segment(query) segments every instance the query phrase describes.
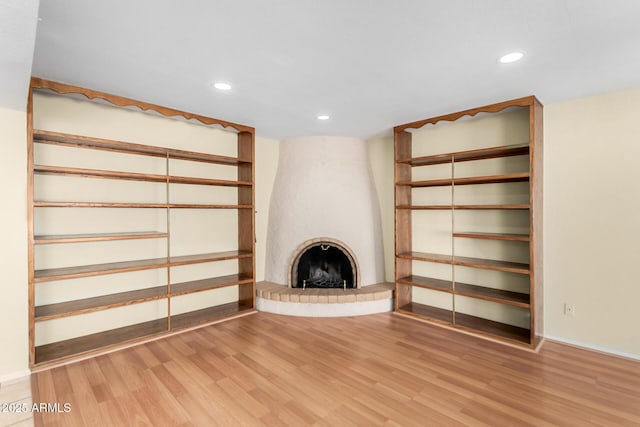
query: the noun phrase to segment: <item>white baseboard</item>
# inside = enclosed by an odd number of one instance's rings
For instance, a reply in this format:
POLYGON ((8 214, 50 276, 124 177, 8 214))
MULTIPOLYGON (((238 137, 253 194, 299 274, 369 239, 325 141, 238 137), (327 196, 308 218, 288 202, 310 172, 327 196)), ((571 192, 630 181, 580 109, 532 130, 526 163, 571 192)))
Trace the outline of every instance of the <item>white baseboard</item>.
POLYGON ((570 340, 564 338, 548 335, 545 334, 545 339, 573 346, 608 354, 625 358, 635 360, 640 360, 640 355, 636 354, 623 352, 603 347, 570 340))
POLYGON ((11 384, 17 382, 27 379, 29 379, 31 372, 28 368, 25 370, 19 371, 7 374, 0 376, 0 384, 5 385, 11 384))

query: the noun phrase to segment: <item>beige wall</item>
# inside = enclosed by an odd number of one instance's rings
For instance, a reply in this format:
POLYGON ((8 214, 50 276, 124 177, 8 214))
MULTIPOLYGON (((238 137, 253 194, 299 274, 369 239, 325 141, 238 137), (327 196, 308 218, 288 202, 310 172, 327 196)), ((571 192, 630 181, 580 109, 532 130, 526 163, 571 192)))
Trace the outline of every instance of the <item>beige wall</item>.
POLYGON ((265 276, 265 270, 267 233, 270 201, 278 165, 279 153, 279 141, 271 139, 261 138, 257 137, 255 145, 255 198, 256 212, 255 216, 256 226, 256 281, 263 281, 265 276))
POLYGON ((547 336, 607 350, 630 354, 640 358, 640 286, 638 271, 640 256, 640 102, 640 88, 627 90, 545 106, 545 151, 544 226, 545 332, 547 336), (564 302, 575 304, 577 314, 573 317, 563 315, 564 302))
POLYGON ((27 251, 26 156, 26 112, 4 109, 0 108, 0 141, 2 145, 2 155, 0 155, 0 179, 3 183, 2 200, 3 209, 0 210, 0 221, 2 233, 2 245, 0 245, 0 268, 2 275, 0 282, 0 362, 0 382, 13 378, 28 374, 28 348, 27 251))
POLYGON ((393 208, 394 204, 394 149, 393 136, 383 136, 367 141, 368 151, 372 174, 380 206, 384 252, 385 274, 385 281, 393 283, 395 279, 394 274, 394 264, 395 260, 394 247, 394 212, 393 208))

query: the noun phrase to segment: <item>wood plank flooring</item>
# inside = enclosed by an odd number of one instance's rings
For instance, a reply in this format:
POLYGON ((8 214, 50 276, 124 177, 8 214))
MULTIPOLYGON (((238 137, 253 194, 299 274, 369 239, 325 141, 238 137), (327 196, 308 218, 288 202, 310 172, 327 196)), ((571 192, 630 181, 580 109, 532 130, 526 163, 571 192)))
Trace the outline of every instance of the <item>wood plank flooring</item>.
POLYGON ((547 341, 538 354, 504 346, 388 313, 350 318, 302 318, 261 313, 202 328, 32 375, 33 402, 72 403, 70 413, 35 413, 36 426, 164 425, 227 426, 376 426, 640 426, 640 363, 547 341))

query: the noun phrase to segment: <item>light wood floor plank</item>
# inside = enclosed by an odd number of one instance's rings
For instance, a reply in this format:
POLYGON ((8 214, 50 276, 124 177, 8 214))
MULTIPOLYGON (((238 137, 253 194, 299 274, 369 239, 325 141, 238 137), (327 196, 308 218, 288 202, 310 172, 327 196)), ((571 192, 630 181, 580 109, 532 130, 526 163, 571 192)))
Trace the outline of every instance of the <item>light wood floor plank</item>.
POLYGON ((34 420, 36 426, 130 425, 257 426, 403 426, 585 426, 640 426, 640 362, 624 359, 548 341, 537 354, 468 336, 391 314, 338 318, 302 318, 261 313, 206 327, 33 374, 31 385, 34 402, 72 403, 71 413, 35 413, 34 420))

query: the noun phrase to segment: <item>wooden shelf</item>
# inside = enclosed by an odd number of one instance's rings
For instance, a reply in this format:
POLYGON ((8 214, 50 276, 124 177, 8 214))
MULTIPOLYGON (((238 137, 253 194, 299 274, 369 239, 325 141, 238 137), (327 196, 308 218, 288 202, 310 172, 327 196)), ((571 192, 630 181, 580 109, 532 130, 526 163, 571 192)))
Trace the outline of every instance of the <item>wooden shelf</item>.
POLYGON ((493 260, 477 258, 456 256, 454 259, 454 265, 464 266, 492 270, 509 272, 529 275, 529 266, 528 264, 505 261, 493 260))
POLYGON ((72 202, 36 201, 34 203, 34 207, 49 207, 72 208, 156 208, 191 209, 253 209, 254 205, 230 205, 208 204, 185 204, 163 203, 137 203, 115 202, 72 202))
POLYGON ((530 204, 501 204, 499 205, 425 205, 421 206, 411 205, 400 205, 396 207, 396 209, 405 210, 526 210, 530 209, 530 204))
POLYGON ((529 173, 512 173, 514 174, 509 174, 486 176, 472 177, 450 178, 432 180, 414 181, 403 181, 397 182, 397 186, 409 186, 414 188, 437 187, 441 186, 464 185, 499 183, 524 182, 529 180, 529 173))
POLYGON ((167 297, 167 286, 160 286, 149 288, 136 290, 101 296, 35 307, 35 321, 43 321, 80 314, 103 310, 128 305, 162 299, 167 297))
POLYGON ((397 255, 398 258, 415 260, 431 262, 449 264, 453 264, 453 256, 451 255, 436 254, 432 253, 418 252, 409 252, 407 253, 401 253, 397 255))
POLYGON ((166 207, 176 209, 254 209, 254 205, 230 205, 208 204, 168 204, 166 207))
POLYGON ((449 293, 453 293, 453 285, 451 281, 450 281, 413 275, 411 276, 405 277, 398 279, 398 283, 403 285, 414 286, 449 293))
POLYGON ((106 233, 82 234, 60 235, 46 235, 34 236, 34 244, 38 245, 49 244, 74 243, 123 240, 143 239, 160 238, 164 238, 168 236, 168 233, 149 231, 147 232, 106 233))
POLYGON ((34 283, 50 281, 118 273, 132 271, 151 269, 218 261, 242 258, 248 258, 252 257, 252 253, 248 251, 227 251, 221 252, 200 254, 172 257, 169 263, 167 258, 159 258, 89 265, 48 269, 36 270, 34 276, 34 283))
POLYGON ((33 134, 33 141, 36 143, 42 143, 49 144, 118 152, 148 156, 176 159, 181 160, 187 160, 226 165, 232 165, 249 164, 252 162, 245 160, 240 160, 239 158, 202 153, 132 143, 75 135, 34 129, 33 134))
POLYGON ((239 302, 232 302, 226 304, 176 315, 171 316, 171 329, 174 330, 198 325, 199 324, 212 322, 236 315, 238 315, 255 311, 252 307, 243 304, 239 302))
POLYGON ((466 238, 480 239, 495 240, 514 241, 529 242, 530 240, 529 235, 521 234, 488 233, 468 232, 457 232, 453 233, 453 237, 466 238))
POLYGON ((171 297, 214 289, 243 284, 251 284, 254 280, 250 277, 246 277, 236 274, 226 276, 210 278, 186 282, 171 284, 171 297))
POLYGON ((155 208, 166 208, 169 206, 165 203, 133 203, 111 202, 67 202, 45 201, 34 201, 33 205, 37 208, 48 208, 52 207, 71 208, 155 208))
POLYGON ((148 174, 128 172, 105 170, 88 169, 67 167, 39 165, 34 165, 34 174, 44 175, 67 176, 91 178, 114 179, 149 182, 183 184, 189 184, 215 186, 227 186, 231 187, 246 186, 250 186, 253 184, 248 181, 236 181, 189 177, 154 174, 148 174))
POLYGON ((109 263, 70 267, 36 270, 34 273, 34 282, 37 283, 59 280, 110 274, 133 271, 168 267, 167 258, 156 258, 149 259, 109 263))
POLYGON ((445 153, 427 156, 416 157, 407 159, 401 159, 396 162, 399 163, 408 164, 412 166, 424 166, 456 162, 461 162, 486 159, 525 155, 529 154, 529 144, 521 144, 519 145, 512 145, 465 151, 445 153))
POLYGON ((86 352, 113 345, 153 335, 167 331, 167 318, 163 318, 154 320, 119 328, 48 344, 35 347, 35 363, 39 364, 66 357, 73 355, 75 356, 86 352))
POLYGON ((169 265, 173 267, 178 266, 210 262, 227 260, 245 258, 250 258, 254 255, 249 251, 226 251, 224 252, 220 252, 199 254, 180 256, 172 256, 170 260, 169 265))
POLYGON ((488 334, 493 336, 497 336, 519 343, 531 344, 531 335, 529 329, 523 328, 470 315, 459 312, 455 312, 455 326, 473 332, 484 334, 488 334))
POLYGON ((397 258, 448 264, 472 267, 493 270, 525 274, 529 274, 529 265, 527 264, 504 261, 468 257, 464 257, 430 253, 420 252, 410 252, 397 254, 397 258))
POLYGON ((451 324, 453 321, 453 311, 418 303, 412 302, 402 306, 397 311, 407 314, 412 315, 439 323, 451 324))
POLYGON ((492 288, 456 282, 454 294, 505 304, 526 308, 530 308, 530 299, 528 294, 492 288))

